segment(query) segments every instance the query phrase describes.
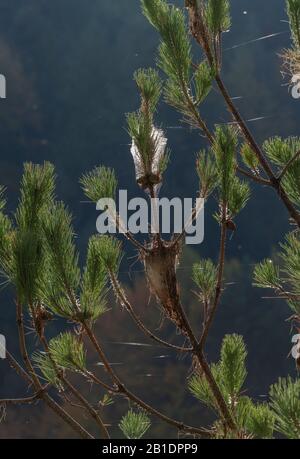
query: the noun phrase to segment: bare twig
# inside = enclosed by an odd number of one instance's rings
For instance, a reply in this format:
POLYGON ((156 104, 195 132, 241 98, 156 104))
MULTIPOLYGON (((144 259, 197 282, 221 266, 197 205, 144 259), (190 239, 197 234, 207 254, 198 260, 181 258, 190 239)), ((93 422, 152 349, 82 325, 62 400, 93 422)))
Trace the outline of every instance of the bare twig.
POLYGON ((83 374, 84 377, 90 382, 94 382, 101 386, 102 386, 103 390, 104 388, 108 393, 113 394, 115 393, 115 388, 110 386, 103 381, 98 378, 94 373, 89 370, 86 370, 83 374))
POLYGON ((174 237, 174 239, 171 244, 171 247, 174 247, 179 244, 184 237, 185 237, 187 230, 195 221, 198 217, 199 213, 203 210, 204 204, 204 198, 200 199, 199 199, 197 204, 196 205, 192 210, 190 218, 187 222, 184 223, 184 228, 182 232, 174 237))
POLYGON ((42 389, 42 391, 35 394, 29 397, 27 397, 16 399, 0 399, 0 405, 10 405, 27 404, 31 404, 36 401, 40 399, 41 399, 42 393, 46 391, 47 387, 48 386, 44 386, 42 389))
POLYGON ((147 251, 146 247, 134 238, 133 234, 130 231, 126 230, 125 225, 121 218, 119 214, 115 214, 117 215, 110 215, 111 217, 115 222, 118 229, 125 237, 128 240, 140 251, 145 252, 147 251))
POLYGON ((201 349, 205 349, 204 348, 209 331, 214 319, 221 296, 224 271, 225 258, 226 240, 227 231, 226 218, 226 203, 223 204, 222 212, 221 235, 219 255, 218 271, 217 276, 217 280, 215 292, 215 296, 213 304, 209 312, 207 320, 201 337, 199 345, 201 349))
POLYGON ((110 277, 112 284, 114 290, 119 301, 126 309, 134 321, 144 334, 149 337, 153 340, 160 344, 164 346, 180 352, 191 352, 193 348, 188 348, 174 345, 163 340, 158 337, 146 327, 136 314, 131 304, 127 298, 126 295, 113 272, 110 271, 110 277))
POLYGON ((258 175, 253 174, 250 172, 238 166, 237 169, 237 171, 241 174, 254 181, 263 185, 270 186, 272 186, 270 180, 268 180, 258 175))
POLYGON ((32 384, 32 380, 28 374, 16 360, 11 353, 7 350, 6 349, 6 354, 7 360, 8 360, 11 367, 15 370, 17 374, 23 378, 28 384, 30 387, 32 384))

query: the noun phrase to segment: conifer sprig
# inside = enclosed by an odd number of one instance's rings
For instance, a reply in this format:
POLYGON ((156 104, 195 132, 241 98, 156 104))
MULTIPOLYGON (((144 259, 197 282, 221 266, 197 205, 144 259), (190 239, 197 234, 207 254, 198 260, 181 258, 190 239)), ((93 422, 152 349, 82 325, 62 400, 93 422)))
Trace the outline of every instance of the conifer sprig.
POLYGON ((184 121, 202 130, 207 134, 209 131, 198 110, 198 106, 205 100, 211 89, 214 76, 215 69, 211 69, 204 61, 194 71, 192 63, 191 46, 184 14, 182 10, 162 0, 142 0, 142 5, 143 11, 148 20, 159 32, 161 39, 159 50, 158 66, 163 70, 167 77, 167 81, 165 87, 165 97, 166 101, 184 116, 184 121))
POLYGON ((217 281, 217 269, 211 260, 202 260, 193 266, 193 279, 200 291, 200 297, 203 302, 210 304, 213 299, 215 292, 217 281))
POLYGON ((86 261, 86 266, 82 276, 80 300, 81 307, 85 321, 90 319, 95 320, 107 310, 107 295, 108 291, 107 286, 107 270, 105 265, 101 256, 101 244, 99 236, 94 236, 89 240, 88 251, 86 261))
POLYGON ((39 223, 39 217, 41 217, 41 212, 51 205, 54 197, 55 181, 54 166, 51 164, 46 162, 42 165, 37 165, 30 163, 25 163, 24 168, 21 185, 21 194, 18 208, 16 214, 16 221, 19 228, 34 230, 39 223))
POLYGON ((128 132, 132 140, 131 152, 134 162, 137 183, 145 190, 151 193, 162 183, 162 176, 165 171, 168 164, 170 151, 167 148, 167 139, 162 129, 156 127, 154 123, 154 113, 160 97, 162 85, 158 73, 151 69, 146 70, 140 69, 134 76, 141 98, 141 107, 137 112, 128 114, 127 118, 128 132))
POLYGON ((231 27, 230 9, 230 5, 228 0, 208 0, 206 5, 205 12, 205 16, 207 27, 210 33, 215 38, 219 33, 227 31, 231 27))
POLYGON ((270 393, 272 409, 275 414, 275 426, 276 430, 288 438, 295 439, 300 439, 300 425, 299 421, 300 417, 300 379, 293 381, 290 377, 286 379, 279 379, 278 383, 272 386, 270 393))
POLYGON ((295 47, 299 49, 300 47, 300 1, 298 0, 287 0, 287 11, 290 23, 291 30, 293 42, 295 47))
POLYGON ((48 218, 43 221, 43 231, 49 263, 49 273, 51 280, 58 290, 66 291, 71 302, 74 300, 74 296, 79 286, 80 278, 80 270, 78 264, 78 253, 75 246, 74 240, 75 234, 72 225, 72 216, 66 208, 64 204, 59 202, 54 204, 48 215, 48 218))
POLYGON ((148 417, 145 413, 141 412, 135 412, 131 409, 121 420, 119 426, 124 435, 128 439, 139 439, 143 437, 146 433, 150 427, 151 423, 148 417))
POLYGON ((163 85, 161 80, 157 71, 151 68, 147 69, 140 69, 136 71, 134 75, 134 79, 137 85, 138 89, 140 93, 141 101, 141 112, 148 112, 150 116, 154 113, 156 109, 161 96, 162 90, 163 85))
POLYGON ((90 172, 82 176, 80 180, 83 190, 85 194, 90 200, 97 203, 100 199, 104 199, 108 198, 115 199, 117 186, 117 181, 114 170, 103 166, 95 168, 90 172))
POLYGON ((218 184, 219 177, 218 172, 216 165, 215 159, 211 150, 207 152, 203 150, 198 154, 196 164, 196 170, 199 178, 200 184, 200 197, 207 199, 213 192, 217 188, 218 184))
POLYGON ((50 355, 53 360, 57 366, 63 369, 69 370, 77 372, 77 371, 84 372, 86 365, 86 360, 84 347, 82 342, 72 333, 66 332, 67 333, 62 333, 58 336, 50 341, 49 345, 49 349, 50 355))

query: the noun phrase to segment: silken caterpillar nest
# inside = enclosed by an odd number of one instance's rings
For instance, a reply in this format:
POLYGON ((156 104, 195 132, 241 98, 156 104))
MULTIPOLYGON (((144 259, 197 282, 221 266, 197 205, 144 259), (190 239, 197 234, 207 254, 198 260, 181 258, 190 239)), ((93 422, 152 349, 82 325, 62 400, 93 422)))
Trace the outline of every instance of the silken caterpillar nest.
POLYGON ((180 249, 179 244, 174 244, 171 242, 161 241, 160 243, 151 245, 147 252, 141 253, 142 263, 143 261, 147 281, 150 291, 156 298, 157 302, 161 305, 164 315, 173 322, 180 331, 185 335, 185 329, 181 313, 182 308, 180 303, 179 290, 176 273, 176 270, 179 263, 180 249))
MULTIPOLYGON (((142 97, 142 109, 136 113, 130 114, 127 119, 132 140, 131 153, 134 161, 137 184, 152 197, 157 198, 162 181, 162 176, 167 166, 169 157, 169 153, 167 149, 167 140, 163 130, 154 126, 153 121, 153 113, 150 109, 149 101, 146 97, 142 97)), ((146 276, 150 291, 156 297, 157 301, 161 306, 166 317, 175 323, 179 330, 183 331, 185 328, 182 319, 178 285, 176 275, 176 269, 178 264, 180 248, 178 244, 164 241, 157 237, 153 236, 152 241, 147 248, 147 251, 140 251, 141 259, 144 265, 146 276)))
MULTIPOLYGON (((136 179, 141 188, 148 192, 153 189, 157 191, 162 181, 162 175, 167 165, 169 154, 166 148, 167 144, 167 140, 162 129, 159 129, 152 125, 149 129, 149 135, 144 137, 142 134, 141 137, 137 136, 132 139, 131 153, 133 157, 135 168, 136 179)), ((142 132, 147 127, 141 125, 140 128, 142 132)))

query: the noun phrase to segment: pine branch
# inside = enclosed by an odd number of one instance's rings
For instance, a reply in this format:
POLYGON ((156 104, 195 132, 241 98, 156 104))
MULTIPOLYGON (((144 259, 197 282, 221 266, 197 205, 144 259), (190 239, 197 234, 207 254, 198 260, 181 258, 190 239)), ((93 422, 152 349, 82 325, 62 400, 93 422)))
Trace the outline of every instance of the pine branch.
MULTIPOLYGON (((214 77, 220 92, 223 97, 232 116, 236 123, 237 123, 247 142, 257 157, 262 168, 265 172, 269 179, 272 187, 273 187, 284 204, 293 220, 297 223, 298 227, 300 227, 300 215, 292 203, 290 199, 277 178, 259 146, 255 140, 246 123, 235 106, 218 71, 214 77)), ((211 68, 214 68, 214 61, 208 41, 201 10, 197 9, 197 3, 193 1, 188 3, 190 19, 190 25, 192 34, 198 43, 204 50, 211 68)))
MULTIPOLYGON (((65 376, 62 370, 58 367, 57 363, 53 357, 49 346, 44 334, 41 335, 39 332, 39 328, 38 323, 34 319, 34 324, 36 332, 44 349, 52 364, 57 377, 61 381, 62 385, 66 387, 75 397, 75 398, 81 402, 83 406, 95 421, 99 427, 103 435, 103 438, 110 438, 109 434, 101 418, 96 411, 91 405, 75 387, 71 383, 65 376)), ((31 307, 32 314, 34 318, 34 311, 31 307)))
POLYGON ((192 345, 193 349, 193 353, 196 359, 198 360, 200 367, 204 374, 210 387, 217 404, 220 414, 223 418, 229 429, 230 429, 236 432, 237 428, 234 421, 216 381, 210 368, 204 355, 203 350, 194 333, 188 319, 186 315, 183 307, 178 298, 177 297, 174 309, 179 313, 182 324, 183 330, 188 337, 192 345))
POLYGON ((17 323, 18 327, 19 339, 20 348, 23 360, 31 379, 34 386, 37 392, 41 393, 41 397, 50 408, 61 418, 74 430, 83 438, 89 439, 93 438, 78 422, 61 407, 46 393, 42 392, 43 388, 33 367, 28 355, 26 344, 25 334, 23 320, 23 315, 22 308, 21 304, 17 301, 17 323))
POLYGON ((112 368, 107 359, 102 347, 89 326, 85 323, 82 324, 89 338, 100 358, 107 372, 116 386, 115 393, 119 393, 132 401, 149 413, 159 418, 165 422, 175 427, 180 431, 191 433, 201 436, 207 437, 211 436, 210 431, 189 426, 170 418, 149 405, 139 398, 126 388, 112 368))
POLYGON ((286 174, 294 163, 300 158, 300 149, 289 161, 285 166, 282 171, 278 177, 278 180, 281 182, 286 174))

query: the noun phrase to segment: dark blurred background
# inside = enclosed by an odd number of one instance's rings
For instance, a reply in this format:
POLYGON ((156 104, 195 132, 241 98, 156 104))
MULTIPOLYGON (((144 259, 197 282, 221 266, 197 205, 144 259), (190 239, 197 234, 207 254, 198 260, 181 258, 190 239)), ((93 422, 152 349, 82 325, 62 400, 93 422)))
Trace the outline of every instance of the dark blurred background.
MULTIPOLYGON (((56 165, 59 198, 65 201, 73 212, 78 245, 83 262, 88 237, 95 232, 96 211, 93 205, 85 203, 78 181, 82 173, 99 164, 109 165, 116 169, 120 187, 128 190, 131 196, 140 193, 136 185, 124 114, 138 108, 138 97, 132 76, 137 68, 155 65, 158 37, 141 14, 139 0, 26 0, 0 0, 0 72, 7 78, 7 100, 0 100, 0 182, 7 188, 8 208, 11 213, 17 204, 20 177, 24 161, 42 162, 47 159, 56 165)), ((228 244, 227 287, 208 345, 208 357, 211 362, 217 359, 224 334, 236 332, 244 336, 249 351, 247 393, 261 401, 266 399, 269 385, 282 376, 295 374, 294 362, 288 355, 291 345, 288 308, 283 302, 262 299, 264 292, 253 288, 251 277, 255 262, 272 255, 288 229, 288 215, 274 193, 259 186, 252 188, 252 199, 238 219, 238 230, 228 244)), ((224 35, 224 78, 236 103, 260 142, 274 135, 288 136, 298 134, 299 101, 292 98, 281 76, 279 52, 290 44, 284 0, 231 0, 233 23, 232 30, 224 35), (271 34, 277 35, 263 40, 252 41, 271 34)), ((191 362, 171 351, 154 346, 138 346, 131 343, 151 344, 137 332, 126 315, 112 300, 112 310, 97 324, 97 332, 105 342, 108 354, 129 387, 167 414, 194 424, 211 422, 211 415, 187 393, 186 384, 191 362)), ((165 196, 196 197, 198 185, 194 167, 196 153, 207 144, 197 132, 182 128, 177 114, 161 102, 157 118, 166 130, 172 152, 172 158, 162 192, 165 196)), ((33 407, 8 407, 5 422, 0 425, 0 438, 72 437, 73 433, 40 403, 33 407)), ((154 328, 160 328, 162 335, 180 343, 180 338, 168 323, 161 323, 160 311, 149 300, 135 251, 129 248, 121 270, 121 280, 127 284, 130 296, 144 320, 154 328)), ((205 241, 201 246, 187 249, 179 271, 182 281, 182 297, 195 326, 200 325, 199 306, 192 292, 191 265, 201 256, 216 257, 218 248, 218 227, 212 216, 214 201, 206 209, 205 241)), ((16 334, 13 293, 8 288, 1 290, 0 313, 0 332, 6 336, 9 350, 19 358, 16 334)), ((0 360, 0 398, 26 395, 27 389, 5 362, 0 360)), ((225 123, 231 119, 215 90, 206 102, 203 112, 211 127, 216 123, 225 123)), ((113 427, 114 436, 119 436, 117 424, 129 403, 123 402, 104 409, 104 417, 113 427)), ((149 437, 176 437, 175 432, 155 419, 149 437)), ((88 386, 78 379, 77 383, 96 402, 104 395, 96 388, 88 386)), ((50 336, 61 328, 60 320, 51 325, 50 336)), ((29 333, 32 351, 37 347, 29 333)))

